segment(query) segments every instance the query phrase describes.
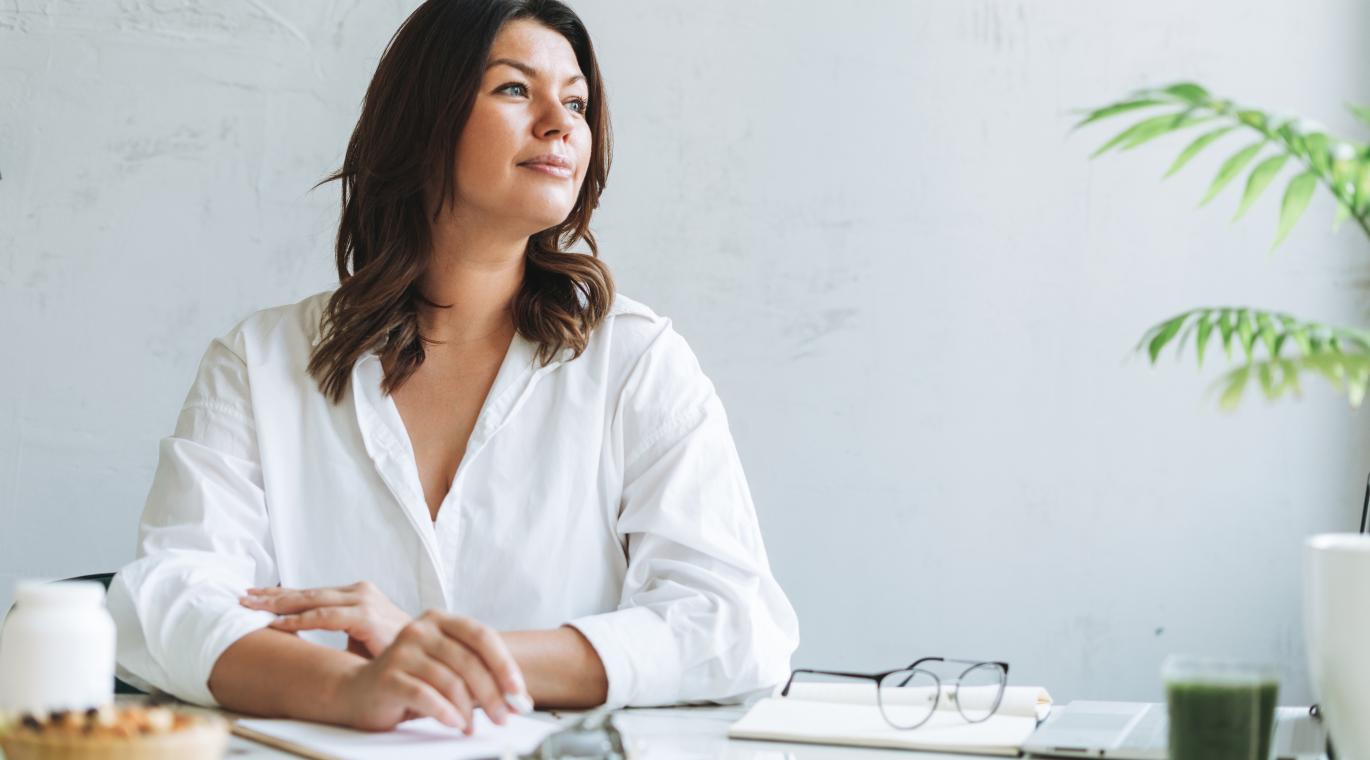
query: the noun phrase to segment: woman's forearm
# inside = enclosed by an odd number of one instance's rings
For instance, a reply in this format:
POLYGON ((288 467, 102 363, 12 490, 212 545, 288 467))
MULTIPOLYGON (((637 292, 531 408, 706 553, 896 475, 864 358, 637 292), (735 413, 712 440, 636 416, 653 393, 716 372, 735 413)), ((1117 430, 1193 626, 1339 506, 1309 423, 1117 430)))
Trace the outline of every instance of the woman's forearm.
POLYGON ((258 716, 290 718, 337 724, 346 722, 337 696, 342 681, 368 662, 359 655, 308 642, 293 634, 267 628, 250 633, 230 645, 215 663, 208 684, 211 694, 225 709, 258 716))
POLYGON ((552 630, 505 632, 501 635, 523 674, 530 695, 539 709, 593 707, 605 703, 608 689, 607 676, 602 663, 589 641, 575 628, 563 626, 552 630))
MULTIPOLYGON (((291 633, 266 628, 241 637, 221 655, 210 674, 209 689, 221 706, 231 711, 265 717, 281 717, 337 724, 346 723, 346 712, 341 703, 340 690, 344 681, 369 661, 359 655, 308 642, 291 633)), ((539 709, 593 707, 603 703, 607 695, 607 675, 591 644, 576 629, 566 626, 553 630, 506 632, 501 635, 522 673, 531 698, 539 709)))

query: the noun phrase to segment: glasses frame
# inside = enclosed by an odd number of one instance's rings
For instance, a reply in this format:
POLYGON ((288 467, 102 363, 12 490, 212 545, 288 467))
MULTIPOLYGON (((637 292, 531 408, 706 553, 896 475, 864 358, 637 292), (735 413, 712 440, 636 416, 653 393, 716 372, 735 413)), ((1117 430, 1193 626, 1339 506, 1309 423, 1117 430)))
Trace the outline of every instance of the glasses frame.
POLYGON ((906 667, 875 673, 867 673, 810 669, 794 669, 780 693, 782 697, 787 697, 796 676, 802 673, 870 680, 874 682, 877 694, 877 705, 882 716, 888 724, 899 730, 913 730, 925 724, 935 715, 942 694, 942 679, 931 671, 918 667, 925 663, 934 662, 964 664, 969 666, 961 672, 951 684, 952 688, 947 697, 956 705, 958 714, 969 723, 984 722, 994 715, 1000 707, 1007 685, 1010 663, 999 661, 967 660, 938 657, 922 657, 906 667), (913 726, 901 726, 894 723, 885 711, 880 683, 887 677, 904 671, 925 673, 934 679, 936 686, 932 707, 927 716, 913 726), (966 715, 958 698, 961 679, 968 673, 984 665, 996 665, 1003 671, 1003 681, 992 707, 984 717, 974 719, 966 715))

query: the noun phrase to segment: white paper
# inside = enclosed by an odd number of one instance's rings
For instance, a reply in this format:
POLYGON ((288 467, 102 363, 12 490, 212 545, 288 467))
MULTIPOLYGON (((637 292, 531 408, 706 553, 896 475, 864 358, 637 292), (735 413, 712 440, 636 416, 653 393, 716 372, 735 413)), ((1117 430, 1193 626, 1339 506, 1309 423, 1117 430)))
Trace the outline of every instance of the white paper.
POLYGON ((500 757, 509 752, 520 754, 531 752, 547 736, 561 728, 554 723, 513 715, 508 717, 504 726, 496 726, 478 709, 475 713, 475 733, 470 737, 431 718, 425 718, 408 721, 387 732, 367 732, 301 721, 272 719, 239 719, 240 726, 307 749, 315 753, 345 760, 457 760, 463 758, 481 758, 500 757))
MULTIPOLYGON (((875 683, 795 682, 786 699, 820 702, 876 706, 877 691, 875 683)), ((1052 700, 1045 690, 1037 687, 1007 686, 997 711, 996 715, 1032 716, 1042 721, 1049 712, 1052 700)), ((956 711, 956 697, 970 708, 986 708, 992 705, 998 687, 971 687, 961 688, 957 697, 951 696, 956 687, 943 685, 938 703, 938 710, 956 711)), ((935 690, 930 687, 910 687, 884 690, 883 699, 888 703, 901 704, 930 703, 935 690)))
MULTIPOLYGON (((886 722, 874 700, 875 688, 844 684, 807 684, 808 688, 797 691, 792 688, 790 697, 761 699, 729 729, 732 738, 804 742, 936 751, 1015 755, 1050 709, 1051 701, 1045 690, 1034 687, 1009 687, 1000 710, 985 722, 969 723, 954 711, 939 710, 921 727, 908 730, 895 729, 886 722)), ((909 700, 918 701, 910 689, 909 700)), ((932 696, 930 688, 924 698, 932 696)))

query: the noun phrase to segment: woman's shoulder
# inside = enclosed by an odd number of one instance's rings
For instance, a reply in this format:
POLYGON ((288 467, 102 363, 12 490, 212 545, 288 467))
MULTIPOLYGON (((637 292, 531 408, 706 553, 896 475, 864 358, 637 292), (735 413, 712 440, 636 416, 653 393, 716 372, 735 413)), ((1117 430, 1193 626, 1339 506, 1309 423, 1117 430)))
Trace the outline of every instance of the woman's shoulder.
POLYGON ((675 334, 672 320, 659 314, 646 304, 617 292, 608 313, 596 332, 602 350, 606 350, 619 357, 628 358, 640 356, 654 345, 675 334))
POLYGON ((613 301, 605 318, 606 322, 611 321, 622 322, 625 329, 631 330, 635 329, 639 330, 648 329, 654 327, 659 328, 670 325, 670 319, 660 315, 647 305, 621 293, 615 293, 613 301))
POLYGON ((591 350, 607 351, 610 355, 610 366, 616 366, 621 373, 663 372, 676 375, 682 380, 700 375, 701 369, 696 356, 684 337, 677 331, 674 321, 641 302, 617 293, 608 314, 592 340, 591 350))
POLYGON ((240 321, 218 340, 245 361, 281 352, 296 353, 302 350, 307 353, 317 343, 320 333, 320 320, 333 290, 327 290, 309 296, 297 302, 258 310, 240 321))

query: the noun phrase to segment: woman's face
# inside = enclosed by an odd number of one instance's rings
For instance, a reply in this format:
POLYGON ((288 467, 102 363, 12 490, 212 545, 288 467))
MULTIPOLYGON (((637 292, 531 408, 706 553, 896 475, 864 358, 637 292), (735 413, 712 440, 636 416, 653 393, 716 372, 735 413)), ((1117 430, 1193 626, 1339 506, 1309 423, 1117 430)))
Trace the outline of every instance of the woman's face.
POLYGON ((532 20, 518 20, 505 24, 494 40, 480 87, 457 147, 455 184, 456 202, 460 214, 520 228, 518 235, 530 235, 559 224, 567 218, 578 197, 591 152, 591 130, 586 120, 588 88, 570 43, 558 33, 532 20), (559 168, 548 155, 560 158, 565 165, 559 168))

